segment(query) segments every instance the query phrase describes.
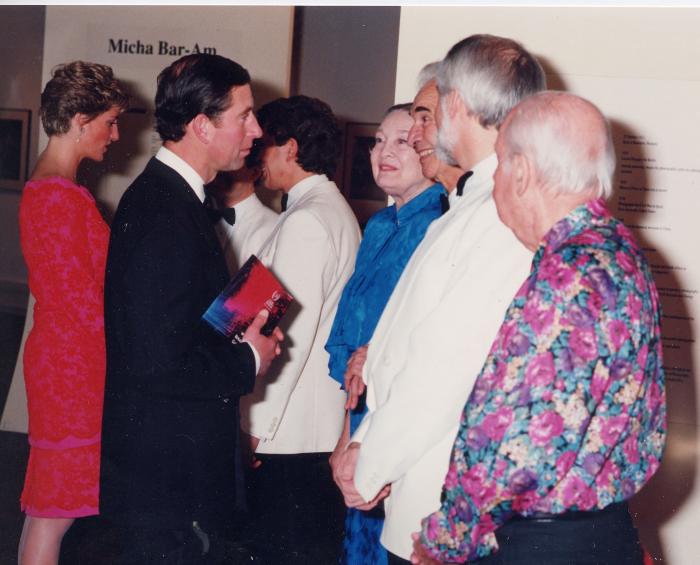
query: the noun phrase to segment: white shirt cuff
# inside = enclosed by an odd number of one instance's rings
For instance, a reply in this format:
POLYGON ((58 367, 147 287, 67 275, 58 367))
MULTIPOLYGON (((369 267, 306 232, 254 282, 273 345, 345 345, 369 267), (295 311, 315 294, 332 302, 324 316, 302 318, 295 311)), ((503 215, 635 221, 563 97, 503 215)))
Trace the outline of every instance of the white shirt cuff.
MULTIPOLYGON (((260 369, 260 356, 255 347, 250 342, 246 340, 242 340, 241 343, 245 343, 248 344, 254 356, 255 362, 255 375, 257 376, 260 369)), ((235 340, 233 343, 236 344, 235 340)))

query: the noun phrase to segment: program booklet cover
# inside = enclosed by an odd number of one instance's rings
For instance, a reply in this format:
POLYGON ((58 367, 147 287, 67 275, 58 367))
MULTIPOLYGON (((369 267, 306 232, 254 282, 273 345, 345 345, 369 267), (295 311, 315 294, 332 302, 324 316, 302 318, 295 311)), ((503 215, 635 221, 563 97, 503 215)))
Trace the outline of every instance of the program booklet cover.
POLYGON ((293 298, 276 278, 259 260, 255 255, 251 255, 203 315, 203 319, 219 332, 232 339, 240 341, 244 333, 259 311, 265 308, 271 314, 260 332, 268 337, 277 325, 293 300, 293 298))

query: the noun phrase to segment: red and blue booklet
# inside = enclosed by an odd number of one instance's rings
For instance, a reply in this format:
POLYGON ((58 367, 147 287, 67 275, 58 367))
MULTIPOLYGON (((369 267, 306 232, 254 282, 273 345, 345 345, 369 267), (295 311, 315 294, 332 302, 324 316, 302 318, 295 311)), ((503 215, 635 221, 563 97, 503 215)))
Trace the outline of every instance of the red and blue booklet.
POLYGON ((293 299, 278 280, 259 260, 254 254, 248 259, 202 316, 212 327, 224 335, 239 342, 246 330, 260 310, 267 309, 271 315, 260 331, 264 335, 269 336, 287 310, 293 299))

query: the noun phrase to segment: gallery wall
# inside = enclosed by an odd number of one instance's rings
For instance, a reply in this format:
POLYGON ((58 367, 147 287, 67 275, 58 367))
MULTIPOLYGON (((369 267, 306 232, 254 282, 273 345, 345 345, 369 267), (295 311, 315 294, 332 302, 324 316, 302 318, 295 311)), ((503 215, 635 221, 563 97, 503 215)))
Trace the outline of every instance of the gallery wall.
MULTIPOLYGON (((104 165, 81 169, 83 181, 93 187, 107 217, 112 213, 121 193, 157 147, 150 125, 156 73, 176 57, 167 50, 172 46, 212 48, 245 64, 255 79, 256 104, 291 91, 327 99, 343 122, 377 122, 388 104, 413 98, 417 73, 424 64, 441 58, 454 42, 472 33, 493 33, 516 38, 540 58, 547 72, 550 87, 566 89, 592 99, 611 119, 620 162, 612 207, 639 234, 653 265, 664 308, 664 346, 669 396, 669 442, 662 469, 632 505, 645 543, 660 562, 681 565, 700 563, 700 552, 692 542, 700 519, 698 492, 698 434, 696 370, 698 359, 698 286, 700 261, 694 244, 700 239, 695 214, 698 190, 700 145, 696 132, 700 130, 700 39, 700 9, 589 8, 402 7, 384 7, 302 7, 297 22, 294 59, 299 66, 291 72, 293 8, 289 6, 253 7, 161 7, 1 6, 0 13, 4 33, 0 34, 0 108, 24 108, 32 110, 31 164, 45 141, 39 141, 38 107, 41 88, 54 64, 79 57, 110 64, 136 93, 136 109, 122 118, 122 141, 111 149, 104 165), (161 42, 167 42, 166 53, 160 54, 161 42), (147 54, 144 45, 153 45, 153 54, 147 54)), ((0 309, 22 311, 26 303, 26 272, 20 252, 17 219, 19 192, 0 188, 0 309)))
POLYGON ((373 122, 380 120, 387 107, 393 103, 395 84, 400 8, 395 6, 337 6, 331 7, 305 6, 297 8, 296 56, 293 83, 294 92, 316 97, 328 102, 341 123, 362 121, 373 122))
POLYGON ((371 214, 386 204, 386 197, 377 188, 376 201, 356 197, 365 195, 362 190, 367 185, 374 185, 369 168, 368 152, 361 146, 356 146, 358 134, 365 133, 374 136, 376 126, 389 106, 393 104, 395 84, 400 8, 396 6, 305 6, 296 8, 295 46, 292 87, 293 92, 321 98, 332 107, 344 135, 344 152, 334 179, 350 202, 351 206, 362 226, 371 214), (353 184, 353 164, 367 175, 357 175, 353 184))
POLYGON ((79 179, 92 190, 107 217, 112 215, 124 190, 160 146, 160 141, 153 129, 153 101, 155 94, 157 73, 182 55, 197 52, 212 52, 232 58, 248 69, 253 79, 253 90, 257 105, 289 94, 293 20, 293 6, 208 6, 203 8, 186 6, 48 6, 47 10, 43 72, 43 83, 49 80, 51 70, 56 64, 76 59, 84 59, 110 65, 120 79, 126 82, 133 97, 130 111, 120 118, 121 140, 110 148, 103 163, 96 165, 86 162, 79 179))
MULTIPOLYGON (((141 7, 0 6, 0 18, 4 32, 0 37, 0 107, 30 108, 33 117, 29 156, 30 170, 36 159, 38 148, 45 143, 38 117, 41 90, 52 65, 74 54, 113 65, 119 76, 127 79, 138 78, 136 108, 149 110, 157 72, 173 57, 157 55, 161 40, 180 45, 178 38, 192 38, 206 48, 211 42, 210 29, 222 30, 216 45, 249 68, 253 76, 256 105, 266 102, 288 89, 291 94, 304 94, 321 98, 333 108, 344 131, 349 123, 376 123, 393 100, 394 92, 400 8, 386 6, 214 7, 198 8, 197 24, 192 26, 191 8, 141 7), (109 39, 126 49, 146 51, 147 43, 153 46, 154 55, 110 52, 109 39), (47 37, 52 44, 44 64, 45 16, 49 9, 47 37), (167 35, 156 37, 159 30, 165 30, 167 35)), ((129 175, 136 172, 155 147, 149 137, 151 115, 132 112, 122 117, 122 140, 110 148, 105 162, 98 166, 85 163, 81 170, 81 181, 95 190, 108 220, 129 175)), ((22 313, 27 304, 26 271, 20 250, 17 217, 20 191, 3 189, 0 184, 0 310, 22 313)), ((268 204, 274 206, 274 198, 261 194, 268 204)), ((343 174, 341 164, 336 177, 340 184, 343 174)))
MULTIPOLYGON (((110 147, 103 164, 84 163, 78 179, 93 190, 108 221, 124 189, 160 144, 152 129, 152 104, 158 72, 177 57, 172 51, 181 52, 179 47, 204 49, 211 48, 242 63, 251 72, 256 106, 289 93, 316 96, 331 104, 343 129, 347 123, 377 123, 393 99, 400 7, 327 7, 319 6, 174 8, 170 7, 102 7, 54 6, 17 8, 0 7, 0 20, 23 33, 0 35, 0 46, 16 64, 0 71, 0 101, 5 90, 4 85, 20 82, 25 85, 17 97, 18 103, 29 105, 38 113, 40 92, 55 64, 79 58, 110 64, 135 96, 130 112, 120 117, 120 141, 110 147), (25 44, 25 38, 32 41, 18 53, 10 50, 25 44)), ((12 298, 15 312, 24 312, 27 304, 26 273, 19 246, 17 218, 19 192, 13 191, 7 197, 9 204, 0 201, 0 213, 5 221, 0 224, 0 309, 5 309, 12 298), (14 294, 9 293, 2 280, 12 278, 14 294)), ((26 432, 27 420, 20 351, 0 429, 26 432)), ((32 141, 31 166, 46 139, 35 120, 32 141)), ((273 193, 262 190, 258 195, 273 208, 276 204, 273 193)), ((26 335, 31 325, 31 311, 27 313, 26 335)), ((342 164, 336 178, 342 180, 342 164)))
MULTIPOLYGON (((1 31, 0 39, 0 109, 30 110, 31 140, 28 154, 30 166, 36 160, 38 134, 40 129, 38 116, 41 88, 41 66, 43 55, 45 6, 0 6, 1 31)), ((0 310, 19 313, 23 312, 27 302, 26 270, 20 248, 18 218, 20 191, 0 182, 0 310)))
MULTIPOLYGON (((260 7, 233 6, 196 8, 192 7, 78 6, 47 6, 45 10, 45 24, 35 17, 32 28, 41 49, 31 60, 25 52, 20 55, 22 63, 42 70, 26 88, 21 103, 32 100, 36 109, 42 87, 50 78, 52 69, 59 63, 80 59, 111 65, 118 78, 125 83, 132 97, 130 110, 119 118, 120 140, 111 146, 101 164, 86 162, 79 172, 78 181, 91 189, 106 219, 110 219, 123 192, 161 145, 153 129, 153 103, 158 73, 173 61, 189 52, 213 52, 232 58, 247 68, 253 77, 252 86, 257 105, 289 94, 294 10, 291 6, 260 7)), ((21 432, 27 431, 26 397, 23 378, 22 349, 32 323, 32 300, 30 296, 22 343, 0 425, 0 429, 21 432)), ((19 193, 14 193, 5 198, 11 202, 0 213, 8 215, 8 223, 0 228, 10 236, 1 247, 15 261, 4 263, 6 274, 24 294, 14 299, 19 310, 27 305, 26 274, 19 247, 17 220, 19 193)), ((33 140, 33 165, 37 146, 40 152, 48 141, 42 130, 33 140)), ((17 42, 23 45, 24 37, 16 37, 17 42)), ((4 16, 6 8, 0 7, 0 14, 4 16)))
POLYGON ((693 565, 700 562, 700 550, 693 540, 700 522, 700 490, 696 487, 698 472, 698 434, 696 368, 700 359, 700 350, 696 342, 700 321, 698 298, 700 259, 696 249, 700 236, 696 212, 700 197, 700 144, 696 133, 700 130, 700 66, 694 63, 700 58, 700 9, 606 8, 403 7, 401 14, 395 99, 399 102, 414 96, 417 72, 427 63, 441 59, 453 43, 473 33, 489 33, 514 38, 522 43, 542 61, 550 88, 567 90, 591 99, 610 119, 619 162, 611 208, 635 231, 645 249, 653 269, 663 307, 664 356, 668 397, 669 440, 661 469, 631 505, 645 545, 658 561, 676 565, 693 565))

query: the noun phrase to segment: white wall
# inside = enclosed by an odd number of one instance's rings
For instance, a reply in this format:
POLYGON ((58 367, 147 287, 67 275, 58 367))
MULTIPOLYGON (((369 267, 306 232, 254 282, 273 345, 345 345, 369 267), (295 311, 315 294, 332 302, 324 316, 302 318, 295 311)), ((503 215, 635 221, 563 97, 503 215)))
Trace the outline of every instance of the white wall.
POLYGON ((694 539, 700 519, 700 491, 696 488, 698 469, 696 368, 700 359, 700 349, 695 339, 700 329, 700 306, 697 302, 700 260, 697 250, 700 233, 696 217, 700 198, 700 144, 697 140, 700 129, 700 37, 700 9, 604 8, 403 7, 401 14, 395 100, 411 98, 415 93, 415 78, 424 64, 442 58, 453 43, 473 33, 490 33, 518 39, 543 62, 551 88, 570 90, 594 101, 611 120, 619 161, 615 195, 610 204, 619 216, 635 229, 652 263, 664 310, 664 351, 669 401, 669 441, 662 468, 632 504, 644 543, 655 557, 673 565, 700 564, 700 550, 694 539))

